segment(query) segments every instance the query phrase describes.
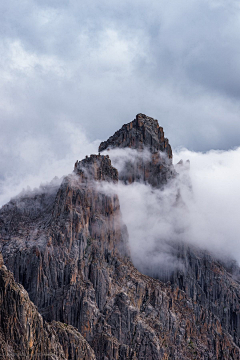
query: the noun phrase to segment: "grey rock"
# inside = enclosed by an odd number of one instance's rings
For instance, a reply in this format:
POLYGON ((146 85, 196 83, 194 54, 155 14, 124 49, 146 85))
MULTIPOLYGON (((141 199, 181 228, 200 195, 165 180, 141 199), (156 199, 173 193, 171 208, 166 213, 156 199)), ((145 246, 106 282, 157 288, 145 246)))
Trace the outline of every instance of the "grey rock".
MULTIPOLYGON (((235 277, 239 270, 236 265, 233 270, 228 265, 221 263, 210 254, 190 247, 185 244, 176 244, 176 251, 184 264, 185 271, 178 270, 167 279, 155 279, 141 273, 133 266, 128 246, 127 230, 122 221, 119 200, 116 194, 106 193, 98 187, 99 182, 118 182, 118 172, 112 166, 108 156, 94 155, 75 164, 74 173, 64 178, 59 188, 41 194, 31 193, 12 200, 0 210, 0 244, 5 264, 13 273, 15 280, 9 273, 0 285, 1 294, 1 327, 2 348, 11 359, 11 351, 28 350, 28 334, 21 325, 33 319, 33 310, 26 312, 24 304, 35 310, 34 314, 36 334, 35 338, 39 340, 34 349, 35 353, 43 348, 51 350, 58 358, 111 360, 144 359, 152 360, 165 359, 240 359, 239 336, 239 284, 235 277), (18 300, 19 288, 26 294, 18 300), (12 287, 18 288, 11 301, 12 287), (24 287, 37 308, 30 302, 24 287), (9 292, 5 291, 11 282, 9 292), (19 323, 13 319, 23 319, 19 323), (25 286, 16 285, 15 281, 25 286)), ((110 146, 132 146, 141 151, 146 145, 152 156, 147 173, 138 163, 131 177, 131 181, 145 181, 159 188, 176 175, 172 167, 170 146, 164 137, 163 132, 156 121, 141 114, 105 144, 100 146, 101 151, 110 146), (159 150, 165 153, 164 161, 157 156, 159 150)), ((0 272, 6 273, 0 257, 0 272)), ((127 182, 127 178, 120 179, 127 182)))

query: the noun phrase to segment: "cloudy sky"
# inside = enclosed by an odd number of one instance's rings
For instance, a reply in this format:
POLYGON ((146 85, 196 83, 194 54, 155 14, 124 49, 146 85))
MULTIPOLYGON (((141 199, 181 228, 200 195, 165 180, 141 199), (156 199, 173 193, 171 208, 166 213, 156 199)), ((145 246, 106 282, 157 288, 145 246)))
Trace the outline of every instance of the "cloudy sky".
POLYGON ((15 192, 25 183, 33 186, 37 179, 47 180, 54 175, 60 175, 70 172, 75 161, 92 152, 96 152, 99 140, 104 140, 125 123, 130 121, 141 112, 158 119, 173 148, 184 147, 190 150, 203 152, 213 149, 227 150, 240 146, 240 6, 237 0, 152 0, 90 1, 64 0, 11 0, 0 2, 0 63, 0 125, 0 191, 6 201, 15 185, 15 192))

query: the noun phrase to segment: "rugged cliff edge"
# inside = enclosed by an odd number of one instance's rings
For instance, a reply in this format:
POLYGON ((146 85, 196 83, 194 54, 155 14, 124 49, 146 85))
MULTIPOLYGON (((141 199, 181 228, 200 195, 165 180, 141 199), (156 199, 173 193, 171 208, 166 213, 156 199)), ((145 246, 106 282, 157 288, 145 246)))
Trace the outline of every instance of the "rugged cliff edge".
POLYGON ((141 151, 144 147, 148 147, 152 153, 162 152, 166 152, 169 159, 172 159, 172 150, 170 145, 168 139, 164 137, 163 128, 159 126, 158 122, 157 120, 147 116, 144 114, 138 114, 134 120, 129 123, 125 125, 106 141, 102 142, 99 147, 100 153, 108 148, 123 148, 128 147, 135 148, 141 151))
POLYGON ((161 187, 165 184, 177 174, 172 165, 172 150, 168 140, 164 135, 163 128, 159 126, 158 121, 143 114, 137 114, 136 119, 125 125, 106 141, 101 143, 99 147, 99 151, 100 153, 106 150, 126 149, 127 148, 136 150, 138 154, 135 153, 131 154, 134 160, 129 159, 122 168, 119 174, 119 179, 127 183, 131 183, 135 181, 144 181, 155 187, 161 187))
MULTIPOLYGON (((51 185, 41 191, 24 194, 5 205, 0 212, 0 245, 5 264, 13 275, 2 266, 0 270, 1 312, 1 329, 0 338, 7 355, 9 345, 16 352, 30 353, 29 332, 23 325, 19 336, 7 336, 18 331, 20 324, 33 323, 30 333, 40 340, 29 358, 38 352, 53 351, 57 359, 94 359, 101 360, 154 359, 240 359, 240 334, 239 309, 240 287, 226 267, 207 253, 199 249, 194 249, 184 244, 177 244, 177 250, 185 266, 185 271, 175 271, 169 282, 165 283, 142 274, 133 266, 128 247, 128 232, 122 220, 119 200, 116 194, 100 191, 98 182, 117 182, 119 178, 126 183, 136 181, 149 182, 152 186, 161 187, 177 175, 172 165, 171 148, 156 120, 139 113, 135 120, 126 125, 107 141, 101 144, 99 150, 103 151, 109 148, 131 148, 141 155, 146 149, 151 157, 128 165, 128 171, 118 172, 112 165, 109 156, 93 155, 76 163, 72 174, 64 178, 59 187, 51 185), (7 304, 14 301, 13 316, 7 304), (25 305, 30 311, 24 310, 24 318, 21 312, 25 305), (38 309, 30 302, 26 291, 38 309), (78 350, 83 349, 85 357, 78 350), (15 294, 11 287, 17 289, 15 294)), ((9 359, 19 359, 13 353, 9 359)))
POLYGON ((0 359, 10 360, 15 359, 73 359, 94 360, 96 359, 93 351, 87 342, 78 331, 74 327, 58 322, 46 323, 38 312, 35 306, 30 300, 28 294, 22 285, 16 283, 11 272, 7 270, 3 263, 2 255, 0 253, 0 359))

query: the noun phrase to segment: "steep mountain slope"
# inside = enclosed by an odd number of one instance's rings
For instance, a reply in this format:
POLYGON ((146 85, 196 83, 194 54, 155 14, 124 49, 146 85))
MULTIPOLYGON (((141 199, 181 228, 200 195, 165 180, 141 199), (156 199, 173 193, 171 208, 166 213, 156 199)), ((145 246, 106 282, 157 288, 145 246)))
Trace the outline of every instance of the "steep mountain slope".
MULTIPOLYGON (((171 245, 179 260, 183 265, 183 270, 177 269, 172 273, 166 276, 166 272, 161 276, 161 268, 157 277, 171 282, 173 286, 177 286, 196 302, 217 316, 221 323, 224 329, 232 335, 237 346, 240 346, 240 290, 239 283, 236 278, 240 280, 239 273, 239 269, 234 262, 229 260, 224 262, 216 258, 210 253, 201 249, 185 243, 173 243, 172 241, 171 245), (234 267, 234 274, 232 267, 234 267)), ((172 170, 172 153, 171 148, 168 142, 165 138, 161 127, 159 127, 157 120, 150 118, 143 114, 138 114, 135 120, 123 127, 105 142, 100 144, 99 151, 118 147, 135 149, 141 152, 145 147, 150 151, 151 157, 150 166, 155 166, 154 157, 157 151, 166 152, 168 161, 166 165, 166 157, 160 155, 155 172, 159 173, 164 172, 164 179, 161 175, 153 176, 159 180, 156 184, 151 178, 145 175, 145 170, 149 165, 149 161, 142 158, 142 162, 139 168, 138 161, 133 163, 135 167, 137 162, 138 176, 132 181, 143 181, 155 187, 162 186, 173 177, 177 177, 177 173, 172 170), (139 140, 133 141, 134 135, 139 140)), ((130 168, 123 170, 123 176, 119 175, 119 179, 125 182, 130 168)), ((151 275, 147 270, 144 274, 151 275)), ((178 167, 182 165, 181 161, 178 167)), ((178 195, 180 197, 180 189, 178 195)))
POLYGON ((33 303, 29 299, 29 297, 25 289, 14 281, 12 273, 4 266, 2 257, 0 254, 0 358, 7 360, 18 359, 22 358, 27 359, 72 359, 95 360, 94 352, 86 341, 78 331, 71 326, 55 321, 50 324, 44 322, 33 303))
MULTIPOLYGON (((69 353, 69 348, 82 337, 75 329, 65 332, 59 321, 76 327, 86 340, 83 346, 89 353, 89 359, 95 358, 99 360, 128 359, 240 359, 239 338, 239 307, 240 287, 223 265, 208 254, 198 249, 194 249, 184 244, 176 244, 177 250, 185 266, 185 271, 176 271, 171 278, 171 282, 165 283, 142 274, 133 266, 128 246, 128 233, 121 216, 119 200, 116 194, 103 192, 98 185, 99 182, 112 182, 117 183, 119 179, 124 182, 143 181, 160 188, 177 175, 173 168, 171 148, 156 120, 139 113, 134 121, 126 125, 106 142, 100 145, 100 152, 110 147, 115 149, 129 147, 139 152, 138 161, 129 164, 119 173, 112 165, 108 155, 92 155, 81 161, 75 163, 74 173, 64 178, 59 188, 52 185, 41 191, 29 193, 12 200, 0 210, 0 245, 5 264, 13 273, 15 280, 23 285, 38 310, 46 321, 52 321, 50 331, 55 334, 62 353, 55 349, 53 344, 51 349, 59 359, 69 353), (151 154, 145 160, 140 158, 145 150, 151 154)), ((11 319, 6 301, 2 301, 1 310, 8 321, 10 331, 15 331, 17 325, 11 319)), ((24 332, 21 339, 16 337, 12 346, 22 346, 28 335, 24 332)), ((81 354, 75 352, 69 359, 82 359, 81 354)), ((21 302, 16 304, 15 308, 21 308, 21 302)), ((31 319, 31 314, 27 314, 26 319, 31 319)))

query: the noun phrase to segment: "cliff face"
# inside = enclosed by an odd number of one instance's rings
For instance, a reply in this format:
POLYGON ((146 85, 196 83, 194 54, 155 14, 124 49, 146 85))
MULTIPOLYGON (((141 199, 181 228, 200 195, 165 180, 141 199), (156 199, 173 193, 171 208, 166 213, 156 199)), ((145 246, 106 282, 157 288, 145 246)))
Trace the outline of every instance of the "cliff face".
POLYGON ((136 181, 146 182, 156 187, 162 187, 169 180, 174 177, 176 173, 172 165, 172 150, 167 138, 164 137, 163 128, 159 126, 158 121, 143 114, 138 114, 135 120, 125 125, 106 141, 101 143, 99 147, 99 152, 114 149, 130 149, 139 151, 139 156, 136 157, 136 153, 131 154, 132 158, 127 161, 119 173, 119 180, 129 183, 136 181))
POLYGON ((125 125, 106 141, 102 142, 99 147, 99 153, 109 148, 124 148, 126 147, 135 148, 142 151, 147 146, 152 153, 157 153, 158 151, 165 152, 170 160, 172 158, 172 150, 167 138, 164 137, 163 128, 159 126, 158 121, 154 119, 143 114, 137 114, 136 119, 125 125))
POLYGON ((75 359, 94 360, 96 359, 93 351, 87 342, 77 330, 71 326, 58 322, 46 323, 38 312, 35 306, 30 300, 28 294, 22 285, 16 283, 11 272, 3 264, 2 256, 0 253, 0 358, 8 360, 17 359, 55 359, 75 359))
MULTIPOLYGON (((0 243, 5 265, 13 272, 14 278, 2 265, 0 277, 1 305, 1 327, 0 339, 5 350, 10 343, 14 351, 25 351, 29 354, 29 338, 40 339, 30 355, 51 350, 57 358, 110 360, 145 359, 149 360, 168 359, 240 359, 239 340, 240 336, 239 309, 240 287, 226 268, 210 255, 182 244, 177 244, 179 256, 185 264, 185 271, 176 271, 169 282, 165 283, 142 274, 132 264, 128 246, 128 232, 122 221, 119 200, 116 194, 103 192, 98 186, 99 182, 117 182, 119 175, 108 156, 93 155, 75 164, 74 172, 65 178, 59 187, 51 186, 36 193, 25 194, 6 205, 0 210, 0 243), (18 324, 33 323, 31 332, 25 325, 20 329, 18 324), (29 299, 25 290, 42 315, 43 320, 29 299), (10 309, 8 304, 14 300, 14 306, 10 309), (25 305, 28 309, 21 316, 25 305), (16 288, 17 293, 12 292, 12 287, 16 288)), ((129 147, 141 153, 146 145, 151 157, 149 162, 150 172, 146 172, 146 164, 133 168, 134 173, 120 179, 126 182, 130 180, 146 181, 158 188, 175 175, 171 162, 171 149, 157 121, 141 114, 131 123, 126 125, 105 143, 100 144, 101 151, 109 147, 129 147), (156 164, 152 163, 155 155, 160 159, 156 164), (157 181, 153 182, 153 168, 156 173, 157 181), (166 169, 162 167, 163 158, 166 169), (165 169, 167 176, 163 177, 165 169)))
MULTIPOLYGON (((27 210, 24 206, 25 199, 12 201, 11 208, 14 215, 14 231, 6 233, 6 229, 11 228, 12 217, 9 216, 9 206, 3 207, 1 215, 2 225, 2 252, 5 259, 6 266, 14 272, 16 280, 23 284, 31 299, 38 307, 47 320, 56 319, 77 326, 89 338, 93 337, 91 327, 97 322, 99 311, 105 304, 110 282, 106 264, 110 255, 115 256, 121 253, 123 257, 129 253, 126 242, 127 230, 121 222, 119 203, 117 196, 108 196, 98 192, 94 180, 107 179, 117 180, 117 170, 111 167, 110 159, 100 156, 92 156, 75 165, 75 173, 64 179, 53 201, 49 206, 52 210, 50 217, 43 218, 42 222, 32 220, 30 224, 25 216, 27 210), (88 313, 89 317, 84 316, 84 312, 88 313), (95 179, 92 173, 96 174, 95 179)), ((35 195, 28 195, 28 203, 35 203, 35 195)))
POLYGON ((240 296, 239 273, 239 268, 235 265, 239 274, 235 276, 231 268, 231 261, 224 262, 218 259, 214 258, 214 256, 206 251, 194 248, 185 244, 181 244, 179 247, 179 255, 182 259, 185 266, 183 271, 175 271, 170 280, 173 286, 177 286, 187 294, 195 303, 200 305, 205 308, 210 313, 215 315, 219 320, 224 330, 231 335, 236 345, 240 348, 240 296))
MULTIPOLYGON (((229 263, 223 264, 220 260, 215 258, 212 254, 187 244, 181 243, 174 244, 170 243, 177 257, 183 266, 183 270, 177 269, 172 273, 163 272, 162 276, 160 271, 158 278, 165 281, 170 281, 173 287, 178 287, 186 293, 194 302, 199 304, 217 316, 223 327, 233 338, 238 347, 240 344, 240 291, 239 282, 235 280, 234 274, 229 269, 229 263)), ((100 144, 99 150, 119 148, 130 148, 141 152, 145 149, 149 149, 151 155, 150 162, 142 160, 140 167, 137 159, 131 169, 126 162, 126 168, 128 165, 128 178, 120 175, 120 179, 126 182, 126 178, 129 183, 135 181, 139 182, 144 181, 156 188, 163 185, 177 175, 176 171, 172 167, 172 151, 167 139, 164 138, 163 128, 159 127, 158 121, 139 113, 134 121, 124 126, 105 142, 100 144), (167 156, 164 157, 160 154, 156 165, 155 161, 158 150, 167 156), (151 169, 150 172, 153 177, 146 175, 146 168, 151 169), (170 160, 166 164, 166 159, 170 160)), ((176 169, 183 165, 182 160, 176 167, 176 169)), ((125 168, 123 174, 127 173, 125 168)), ((185 166, 189 166, 188 161, 185 166)))

